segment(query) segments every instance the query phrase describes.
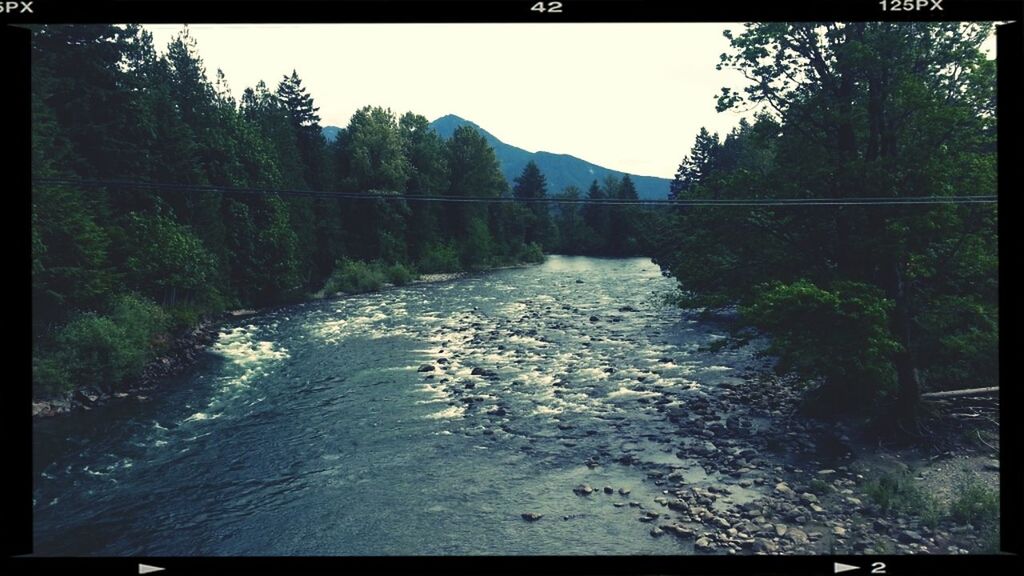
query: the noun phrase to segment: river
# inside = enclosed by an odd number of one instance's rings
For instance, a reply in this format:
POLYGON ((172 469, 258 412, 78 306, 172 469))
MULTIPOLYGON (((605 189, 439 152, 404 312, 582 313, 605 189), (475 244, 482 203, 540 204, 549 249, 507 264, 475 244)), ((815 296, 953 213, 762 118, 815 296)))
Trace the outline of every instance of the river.
MULTIPOLYGON (((34 539, 39 555, 259 555, 692 554, 692 540, 650 535, 652 524, 641 520, 664 492, 659 478, 668 473, 693 485, 712 486, 735 481, 703 468, 685 449, 693 444, 672 417, 756 364, 746 349, 709 352, 705 346, 724 337, 725 329, 662 302, 675 285, 648 260, 551 256, 544 264, 275 309, 226 323, 212 349, 187 373, 161 384, 146 401, 124 399, 84 412, 35 422, 34 539), (572 489, 586 482, 596 491, 579 496, 572 489), (541 514, 540 520, 526 521, 523 513, 541 514)), ((713 505, 721 510, 757 497, 756 487, 731 486, 713 505)))

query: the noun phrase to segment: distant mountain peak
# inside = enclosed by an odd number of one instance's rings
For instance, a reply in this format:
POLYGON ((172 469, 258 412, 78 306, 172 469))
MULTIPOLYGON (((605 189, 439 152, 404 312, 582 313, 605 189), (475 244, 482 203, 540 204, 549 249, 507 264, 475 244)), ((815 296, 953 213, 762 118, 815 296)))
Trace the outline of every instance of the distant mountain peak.
MULTIPOLYGON (((547 179, 549 194, 559 193, 570 185, 585 191, 594 179, 599 180, 610 174, 620 178, 627 173, 594 164, 568 154, 544 151, 534 153, 503 142, 472 121, 466 119, 454 114, 446 114, 429 123, 431 127, 442 139, 449 139, 460 126, 469 126, 481 133, 494 150, 505 178, 511 183, 519 176, 528 162, 535 162, 547 179)), ((629 174, 641 199, 666 199, 670 183, 669 179, 629 174)))
MULTIPOLYGON (((621 177, 626 173, 594 164, 568 154, 544 151, 532 152, 505 143, 477 124, 450 112, 430 122, 430 127, 443 139, 449 139, 459 127, 470 126, 479 132, 494 150, 504 176, 511 184, 521 173, 526 164, 531 161, 535 162, 547 179, 549 194, 557 194, 570 185, 585 191, 594 180, 600 180, 609 175, 621 177)), ((669 179, 629 174, 641 199, 666 199, 670 183, 669 179)), ((334 126, 328 126, 323 128, 323 133, 328 142, 333 141, 342 129, 334 126)))

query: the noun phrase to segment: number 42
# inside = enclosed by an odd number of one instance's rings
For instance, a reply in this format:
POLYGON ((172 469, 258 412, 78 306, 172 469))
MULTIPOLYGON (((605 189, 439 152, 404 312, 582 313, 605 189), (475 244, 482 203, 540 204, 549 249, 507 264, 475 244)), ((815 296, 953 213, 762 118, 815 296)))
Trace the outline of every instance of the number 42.
POLYGON ((562 13, 563 3, 561 2, 554 1, 552 2, 536 2, 530 9, 531 11, 535 11, 543 13, 562 13))

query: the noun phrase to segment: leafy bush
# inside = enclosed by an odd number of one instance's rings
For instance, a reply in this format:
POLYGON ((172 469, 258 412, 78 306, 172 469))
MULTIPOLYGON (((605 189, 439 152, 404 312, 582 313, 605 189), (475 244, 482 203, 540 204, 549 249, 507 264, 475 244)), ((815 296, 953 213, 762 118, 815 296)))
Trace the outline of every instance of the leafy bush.
POLYGON ((834 489, 829 483, 817 478, 814 478, 808 484, 808 491, 819 496, 828 494, 834 491, 834 489))
POLYGON ((336 267, 326 283, 325 290, 326 294, 333 294, 339 292, 344 292, 352 294, 376 291, 381 289, 386 280, 385 274, 379 265, 373 265, 362 261, 346 259, 336 262, 336 267))
POLYGON ((466 269, 477 269, 487 266, 489 260, 494 254, 493 240, 485 222, 479 219, 472 219, 469 224, 465 235, 460 244, 460 261, 466 269))
POLYGON ((999 493, 986 487, 974 478, 965 478, 961 482, 955 498, 950 505, 950 515, 953 520, 962 523, 970 523, 978 526, 982 526, 997 523, 999 515, 999 493))
POLYGON ((136 376, 154 356, 157 336, 164 333, 169 323, 168 315, 157 305, 141 296, 130 294, 114 298, 108 316, 90 312, 80 314, 57 331, 52 343, 38 352, 33 359, 33 379, 37 392, 47 395, 68 391, 77 386, 94 386, 106 390, 113 389, 126 380, 136 376))
POLYGON ((918 515, 925 525, 934 528, 943 516, 943 509, 939 502, 932 496, 923 491, 914 481, 907 471, 895 473, 886 473, 868 482, 866 492, 885 512, 906 512, 918 515))
POLYGON ((779 371, 794 371, 804 377, 823 379, 825 384, 821 396, 830 409, 877 405, 880 398, 891 392, 895 382, 895 373, 890 356, 900 348, 888 329, 891 304, 878 289, 862 283, 838 282, 829 289, 820 288, 805 279, 789 284, 775 284, 764 286, 752 304, 741 309, 744 316, 756 326, 769 332, 772 337, 771 352, 779 356, 779 371))
POLYGON ((416 277, 415 273, 407 267, 399 263, 395 263, 384 268, 384 272, 386 277, 389 282, 397 286, 401 286, 409 283, 416 277))
POLYGON ((525 246, 523 250, 520 253, 518 258, 521 262, 536 263, 544 262, 545 257, 539 244, 532 242, 525 246))
POLYGON ((424 273, 447 273, 460 271, 462 269, 459 259, 459 254, 457 250, 452 244, 446 243, 435 243, 426 248, 422 256, 417 264, 417 268, 424 273))
POLYGON ((129 284, 167 305, 173 305, 180 296, 188 296, 197 291, 208 290, 216 273, 216 260, 190 228, 177 223, 171 218, 157 214, 151 215, 129 214, 123 242, 127 252, 125 267, 129 284))

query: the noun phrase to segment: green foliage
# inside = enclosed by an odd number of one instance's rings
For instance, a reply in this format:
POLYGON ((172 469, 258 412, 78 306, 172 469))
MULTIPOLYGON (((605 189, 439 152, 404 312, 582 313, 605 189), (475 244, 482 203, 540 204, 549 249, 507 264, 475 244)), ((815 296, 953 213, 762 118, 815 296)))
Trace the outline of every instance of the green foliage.
POLYGON ((326 294, 334 294, 338 292, 343 292, 351 294, 376 291, 382 288, 387 279, 386 275, 379 265, 368 263, 362 261, 346 259, 338 262, 334 271, 327 281, 325 288, 326 294))
POLYGON ((387 283, 397 286, 401 286, 409 283, 417 277, 415 271, 400 263, 387 264, 377 261, 367 263, 362 261, 346 259, 338 262, 334 271, 327 281, 324 287, 324 293, 328 295, 343 292, 351 294, 378 291, 387 283))
POLYGON ((908 472, 884 473, 869 481, 865 487, 865 492, 884 512, 898 512, 911 513, 919 516, 924 524, 934 529, 944 515, 944 511, 941 505, 934 497, 923 490, 913 479, 908 472))
POLYGON ((127 217, 123 245, 126 252, 124 266, 127 279, 131 287, 168 305, 175 304, 178 290, 184 295, 193 293, 208 286, 214 278, 216 263, 199 239, 186 227, 178 224, 167 216, 130 213, 127 217))
POLYGON ((834 488, 828 483, 818 478, 814 478, 808 484, 808 490, 814 494, 821 496, 834 492, 834 488))
POLYGON ((427 246, 423 251, 423 254, 417 264, 417 269, 424 273, 445 273, 456 272, 462 270, 458 251, 454 245, 450 243, 436 243, 427 246))
POLYGON ((415 272, 401 263, 396 263, 384 267, 384 273, 388 282, 396 286, 402 286, 407 284, 416 278, 415 272))
POLYGON ((70 390, 74 386, 85 384, 93 385, 105 390, 112 390, 125 381, 137 375, 159 347, 156 338, 165 331, 168 325, 168 317, 156 304, 140 296, 129 294, 115 298, 108 313, 103 315, 92 312, 80 313, 57 332, 52 344, 33 357, 33 381, 38 395, 51 395, 70 390))
MULTIPOLYGON (((813 207, 794 205, 766 207, 679 207, 652 223, 654 260, 679 280, 680 287, 695 304, 710 306, 743 303, 750 318, 773 337, 782 368, 825 380, 826 403, 845 407, 851 401, 913 421, 922 389, 993 386, 998 378, 998 267, 995 207, 951 205, 813 207)), ((751 81, 742 90, 722 89, 718 108, 761 108, 753 123, 742 123, 723 139, 702 129, 680 167, 670 193, 678 199, 904 197, 995 194, 994 66, 978 49, 991 32, 991 25, 956 23, 771 23, 752 23, 739 34, 726 33, 732 48, 722 56, 720 67, 736 69, 751 81)))
POLYGON ((802 280, 791 284, 775 284, 765 288, 751 305, 742 308, 743 315, 756 326, 773 334, 770 351, 779 356, 778 368, 785 371, 792 370, 806 377, 824 379, 830 401, 839 401, 835 408, 860 406, 881 394, 889 393, 895 378, 888 358, 900 347, 888 331, 891 304, 878 289, 864 283, 838 282, 830 290, 822 289, 807 281, 802 280))
POLYGON ((32 81, 32 166, 34 178, 140 181, 157 183, 369 193, 374 197, 362 200, 208 192, 193 193, 125 187, 81 190, 66 186, 32 187, 32 264, 33 376, 37 393, 55 393, 70 387, 113 382, 129 377, 153 351, 141 332, 179 330, 228 307, 253 307, 289 301, 322 288, 358 292, 411 282, 417 268, 429 272, 447 272, 543 258, 540 249, 554 231, 542 221, 545 209, 398 200, 396 196, 501 196, 510 193, 493 151, 481 134, 465 127, 446 143, 430 129, 428 119, 410 112, 398 118, 388 109, 368 106, 358 111, 330 145, 322 137, 318 108, 296 71, 281 78, 273 91, 262 81, 244 91, 239 103, 231 97, 223 71, 210 82, 195 39, 186 28, 159 52, 149 34, 136 25, 43 25, 34 27, 32 81), (130 321, 136 313, 112 302, 112 294, 133 290, 159 304, 152 326, 140 328, 130 321))
POLYGON ((961 479, 954 498, 949 507, 949 514, 954 521, 964 524, 969 523, 979 527, 994 527, 998 525, 999 513, 999 493, 987 487, 975 478, 968 476, 961 479))
POLYGON ((520 253, 517 259, 520 261, 528 263, 539 263, 544 261, 545 257, 543 252, 539 244, 533 242, 526 245, 520 253))
POLYGON ((486 222, 481 219, 473 218, 469 222, 464 238, 460 243, 460 261, 463 267, 469 269, 479 269, 489 264, 493 251, 491 239, 486 222))

